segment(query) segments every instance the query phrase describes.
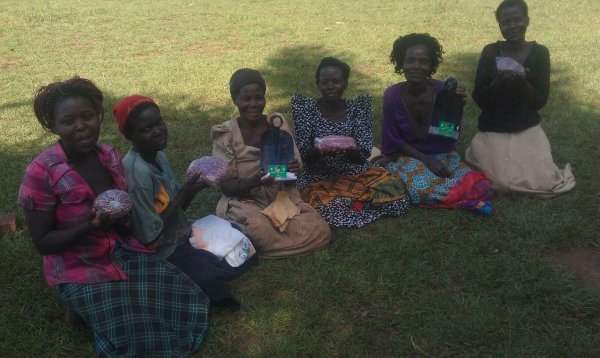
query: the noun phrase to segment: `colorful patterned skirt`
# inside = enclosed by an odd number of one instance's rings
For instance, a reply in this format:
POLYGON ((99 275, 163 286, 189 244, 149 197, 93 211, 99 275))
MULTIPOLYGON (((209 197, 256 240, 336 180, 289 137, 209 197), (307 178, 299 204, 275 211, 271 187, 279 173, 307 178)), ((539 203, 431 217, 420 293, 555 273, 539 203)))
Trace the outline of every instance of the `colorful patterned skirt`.
POLYGON ((116 264, 123 268, 128 276, 127 281, 114 281, 96 284, 78 284, 68 283, 57 285, 56 290, 60 299, 77 313, 92 330, 95 338, 98 357, 135 356, 160 357, 187 357, 193 352, 199 349, 207 330, 208 298, 192 281, 173 266, 154 256, 130 251, 121 248, 114 251, 113 258, 116 264))
POLYGON ((390 163, 387 167, 391 172, 399 175, 408 194, 411 204, 426 207, 449 208, 462 208, 484 214, 491 214, 493 210, 489 200, 493 196, 494 192, 487 177, 480 171, 473 170, 464 163, 456 152, 432 154, 431 157, 445 164, 451 173, 449 178, 437 177, 423 162, 408 156, 402 156, 395 162, 390 163))
POLYGON ((361 227, 383 216, 398 216, 407 212, 409 203, 399 177, 382 168, 374 167, 367 169, 362 175, 346 175, 318 181, 309 184, 299 191, 303 200, 313 207, 332 227, 361 227))

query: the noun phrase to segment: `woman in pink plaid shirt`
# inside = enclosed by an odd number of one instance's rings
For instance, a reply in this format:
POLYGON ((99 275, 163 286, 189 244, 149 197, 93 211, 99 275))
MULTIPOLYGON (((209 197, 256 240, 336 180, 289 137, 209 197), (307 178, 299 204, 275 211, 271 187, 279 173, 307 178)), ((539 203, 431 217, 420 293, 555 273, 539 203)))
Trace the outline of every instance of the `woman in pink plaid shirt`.
POLYGON ((207 329, 208 300, 205 294, 186 276, 173 266, 161 260, 129 234, 131 230, 130 219, 110 222, 95 215, 92 204, 97 195, 109 189, 127 190, 119 154, 111 147, 97 143, 104 113, 102 93, 90 80, 75 77, 66 81, 52 83, 38 90, 34 103, 35 114, 43 128, 59 136, 59 141, 40 154, 28 167, 22 180, 18 201, 24 209, 26 220, 35 248, 44 257, 44 275, 49 285, 55 288, 58 297, 93 330, 98 356, 186 356, 199 348, 207 329))

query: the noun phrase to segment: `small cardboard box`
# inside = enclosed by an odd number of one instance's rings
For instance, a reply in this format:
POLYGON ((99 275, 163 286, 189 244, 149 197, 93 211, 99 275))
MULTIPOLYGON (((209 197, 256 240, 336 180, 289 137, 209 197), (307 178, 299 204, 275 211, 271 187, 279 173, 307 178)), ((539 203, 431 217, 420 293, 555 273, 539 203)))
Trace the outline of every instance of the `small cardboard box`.
POLYGON ((9 234, 14 234, 16 231, 17 226, 16 224, 17 218, 15 214, 13 213, 0 213, 0 235, 9 234))

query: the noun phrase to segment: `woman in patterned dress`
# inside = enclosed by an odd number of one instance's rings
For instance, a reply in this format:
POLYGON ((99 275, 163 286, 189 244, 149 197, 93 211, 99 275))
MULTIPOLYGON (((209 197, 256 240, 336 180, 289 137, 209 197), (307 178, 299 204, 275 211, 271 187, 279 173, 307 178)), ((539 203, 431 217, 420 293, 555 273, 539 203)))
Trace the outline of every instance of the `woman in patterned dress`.
MULTIPOLYGON (((471 170, 455 151, 456 140, 452 138, 429 134, 430 121, 436 96, 443 88, 444 82, 432 78, 442 60, 443 49, 437 40, 428 34, 412 34, 399 37, 394 43, 390 58, 395 67, 396 73, 405 75, 406 81, 388 87, 385 91, 383 101, 383 114, 381 150, 383 155, 375 160, 379 165, 386 165, 389 170, 400 175, 413 205, 446 208, 464 208, 484 214, 493 213, 489 200, 493 193, 488 179, 482 172, 471 170)), ((456 92, 466 99, 465 87, 458 86, 456 92)))
POLYGON ((296 94, 292 98, 291 102, 295 125, 295 140, 306 169, 300 175, 297 185, 304 200, 315 208, 332 227, 361 227, 383 216, 398 216, 407 212, 408 201, 399 178, 382 168, 371 166, 367 160, 371 153, 373 143, 372 136, 371 96, 365 95, 345 100, 342 96, 348 84, 350 69, 346 63, 331 57, 322 58, 316 72, 316 83, 322 94, 321 98, 315 99, 296 94), (315 148, 315 140, 331 135, 352 137, 356 142, 356 149, 346 150, 341 153, 315 148))

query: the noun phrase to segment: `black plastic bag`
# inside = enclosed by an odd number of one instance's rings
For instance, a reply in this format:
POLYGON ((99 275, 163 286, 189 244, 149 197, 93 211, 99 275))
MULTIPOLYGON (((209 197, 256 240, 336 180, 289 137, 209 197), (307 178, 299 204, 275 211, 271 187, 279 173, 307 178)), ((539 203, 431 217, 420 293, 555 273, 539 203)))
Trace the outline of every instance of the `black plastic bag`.
POLYGON ((261 139, 261 169, 277 179, 284 180, 288 178, 292 179, 293 176, 287 174, 287 163, 295 158, 293 138, 290 134, 279 129, 283 123, 283 118, 276 114, 269 118, 269 129, 263 135, 261 139))
POLYGON ((443 90, 438 93, 436 97, 429 130, 430 134, 452 138, 456 140, 459 138, 464 103, 462 97, 456 94, 457 80, 451 77, 449 77, 445 82, 443 90))

